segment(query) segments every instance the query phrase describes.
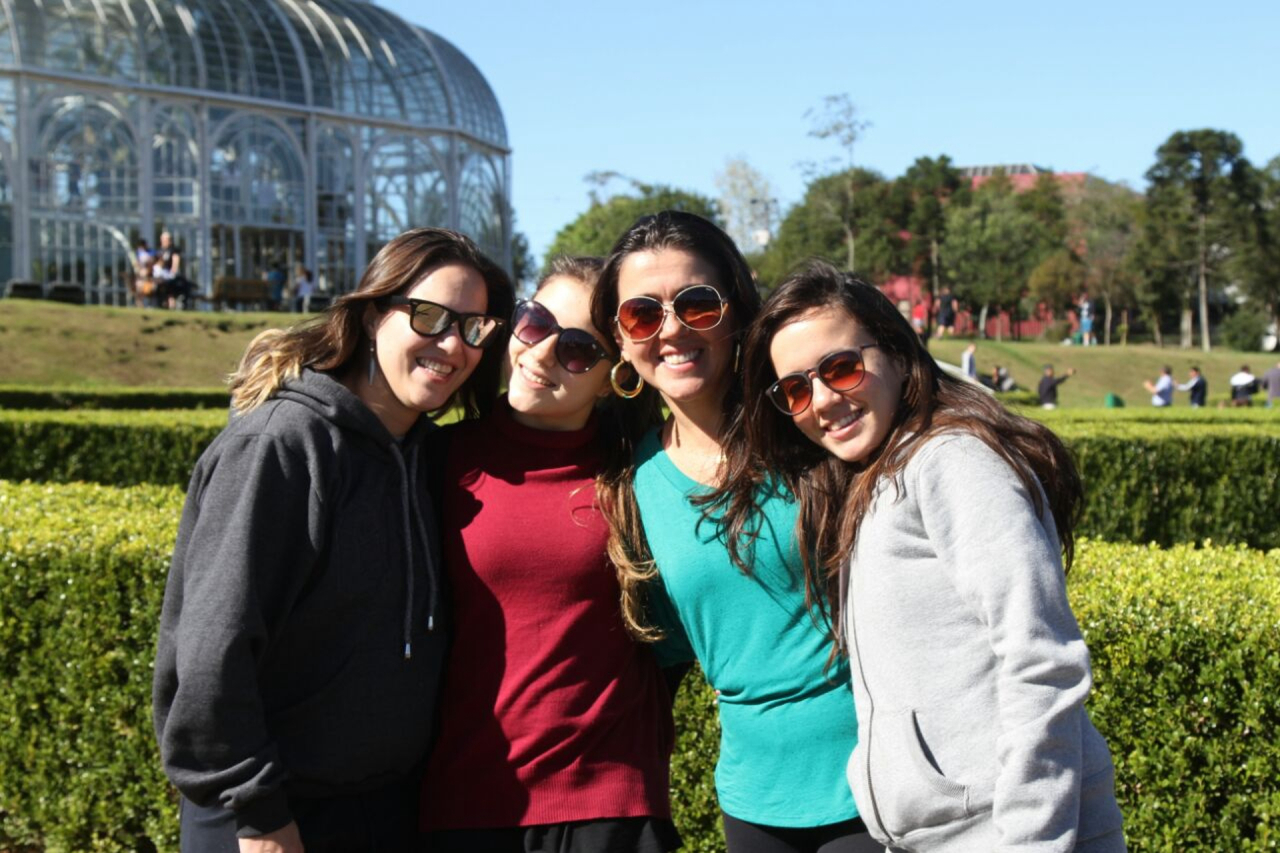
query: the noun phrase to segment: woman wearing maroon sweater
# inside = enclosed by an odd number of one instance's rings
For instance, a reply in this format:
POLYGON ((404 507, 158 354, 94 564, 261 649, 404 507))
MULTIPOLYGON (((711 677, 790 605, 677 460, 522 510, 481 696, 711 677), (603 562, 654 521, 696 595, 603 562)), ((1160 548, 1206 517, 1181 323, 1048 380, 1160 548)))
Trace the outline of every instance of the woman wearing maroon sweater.
POLYGON ((532 299, 517 306, 509 352, 510 381, 507 402, 488 418, 447 428, 448 450, 444 465, 442 545, 454 599, 453 643, 444 687, 440 731, 423 786, 422 819, 429 853, 610 853, 661 853, 681 846, 669 813, 668 764, 674 739, 669 696, 650 649, 634 641, 622 625, 616 572, 606 556, 608 525, 596 504, 596 477, 628 462, 631 440, 656 422, 657 412, 641 414, 611 404, 611 368, 618 355, 614 342, 590 323, 590 297, 600 265, 599 259, 558 259, 532 299))

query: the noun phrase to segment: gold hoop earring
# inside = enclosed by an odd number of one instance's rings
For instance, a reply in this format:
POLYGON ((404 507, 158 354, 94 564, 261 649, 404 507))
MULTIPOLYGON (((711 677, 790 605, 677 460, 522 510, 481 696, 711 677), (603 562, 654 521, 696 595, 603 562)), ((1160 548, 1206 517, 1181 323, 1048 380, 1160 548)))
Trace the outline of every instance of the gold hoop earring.
POLYGON ((625 365, 630 366, 628 362, 619 360, 613 367, 610 372, 610 382, 615 393, 620 397, 626 399, 633 399, 641 393, 645 385, 643 378, 637 374, 637 383, 635 387, 629 391, 620 384, 617 378, 617 372, 619 368, 625 365))

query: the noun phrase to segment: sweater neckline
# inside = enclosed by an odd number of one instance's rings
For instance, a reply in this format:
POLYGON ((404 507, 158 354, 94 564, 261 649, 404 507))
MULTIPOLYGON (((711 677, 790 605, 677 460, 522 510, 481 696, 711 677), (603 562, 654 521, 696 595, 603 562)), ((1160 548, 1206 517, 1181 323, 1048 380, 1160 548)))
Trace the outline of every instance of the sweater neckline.
POLYGON ((510 405, 504 395, 495 408, 493 415, 497 429, 501 434, 517 443, 548 449, 573 449, 583 447, 594 440, 598 429, 598 416, 593 412, 584 427, 578 430, 568 431, 541 430, 521 424, 514 419, 510 405))

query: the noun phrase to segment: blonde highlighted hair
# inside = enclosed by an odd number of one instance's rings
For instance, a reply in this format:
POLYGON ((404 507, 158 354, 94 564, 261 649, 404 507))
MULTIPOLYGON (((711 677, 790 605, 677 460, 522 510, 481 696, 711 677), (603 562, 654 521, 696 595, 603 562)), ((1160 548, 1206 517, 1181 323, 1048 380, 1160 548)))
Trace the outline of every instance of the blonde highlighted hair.
MULTIPOLYGON (((510 315, 513 305, 513 290, 506 272, 483 254, 467 236, 442 228, 418 228, 407 231, 387 243, 369 263, 355 291, 341 296, 321 316, 286 330, 267 330, 253 339, 229 381, 233 409, 243 414, 272 398, 286 382, 299 376, 304 367, 343 376, 367 364, 368 337, 363 322, 367 310, 383 297, 407 291, 442 264, 459 263, 473 267, 486 282, 487 313, 504 318, 510 315)), ((487 348, 479 365, 457 395, 467 417, 475 417, 489 410, 496 399, 505 347, 505 335, 487 348)), ((452 397, 442 409, 454 404, 452 397)))

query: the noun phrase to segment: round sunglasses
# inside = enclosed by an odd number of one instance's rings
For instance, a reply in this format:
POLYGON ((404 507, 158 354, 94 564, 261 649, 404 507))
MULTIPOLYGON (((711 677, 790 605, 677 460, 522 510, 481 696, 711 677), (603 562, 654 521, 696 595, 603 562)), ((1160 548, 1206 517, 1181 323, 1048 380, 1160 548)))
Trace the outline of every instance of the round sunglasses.
POLYGON ((860 347, 831 353, 823 357, 816 367, 783 376, 766 390, 765 396, 781 413, 794 417, 806 411, 812 402, 813 392, 811 376, 815 376, 834 392, 845 392, 854 390, 864 379, 866 371, 861 351, 878 346, 875 343, 860 347))
POLYGON ((723 319, 728 303, 713 286, 704 284, 688 286, 680 291, 668 305, 651 296, 638 296, 627 299, 618 306, 615 320, 622 334, 633 342, 644 342, 659 334, 668 312, 672 313, 680 323, 691 330, 704 331, 717 327, 723 319))
POLYGON ((485 348, 495 340, 498 333, 506 326, 506 321, 498 317, 483 314, 458 312, 434 302, 397 295, 380 297, 376 302, 382 310, 394 306, 409 306, 410 326, 414 332, 424 337, 435 337, 442 334, 457 322, 461 341, 473 348, 485 348))
POLYGON ((544 306, 534 300, 523 300, 517 303, 512 319, 513 335, 524 344, 531 346, 538 344, 553 334, 559 334, 555 346, 555 356, 559 364, 570 373, 579 374, 588 372, 600 361, 609 357, 608 353, 595 337, 587 331, 577 328, 563 328, 557 322, 553 314, 544 306))

